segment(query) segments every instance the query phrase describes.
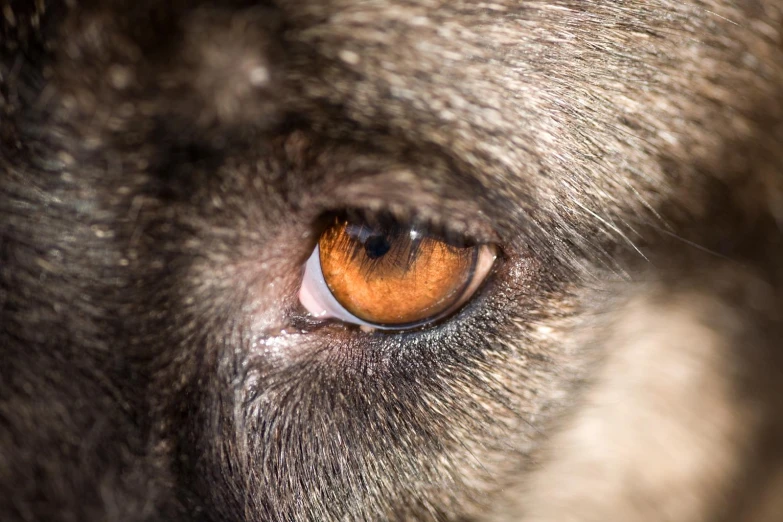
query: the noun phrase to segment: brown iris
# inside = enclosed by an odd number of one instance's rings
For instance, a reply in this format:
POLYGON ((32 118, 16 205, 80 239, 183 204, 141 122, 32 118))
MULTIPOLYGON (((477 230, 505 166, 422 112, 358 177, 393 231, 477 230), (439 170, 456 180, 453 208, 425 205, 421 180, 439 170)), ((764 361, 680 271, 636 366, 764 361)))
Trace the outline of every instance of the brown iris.
POLYGON ((459 303, 472 281, 480 247, 451 244, 442 239, 410 227, 393 224, 381 225, 359 224, 337 219, 322 235, 319 241, 320 263, 324 279, 333 296, 350 313, 367 322, 382 325, 415 323, 439 316, 459 303))

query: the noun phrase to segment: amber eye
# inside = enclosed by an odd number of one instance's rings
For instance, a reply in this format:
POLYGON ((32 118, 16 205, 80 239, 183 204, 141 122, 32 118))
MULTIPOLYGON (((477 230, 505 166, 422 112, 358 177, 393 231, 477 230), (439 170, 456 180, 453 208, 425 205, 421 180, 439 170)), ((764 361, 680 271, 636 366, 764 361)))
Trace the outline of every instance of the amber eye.
POLYGON ((315 315, 336 317, 360 324, 382 327, 397 327, 419 324, 437 319, 459 307, 474 293, 489 271, 495 259, 494 247, 486 245, 459 244, 430 233, 423 229, 390 222, 383 224, 374 224, 338 219, 320 237, 317 248, 308 264, 307 272, 321 269, 313 285, 308 286, 308 273, 300 293, 303 304, 315 315), (328 297, 333 298, 347 313, 359 321, 352 321, 330 309, 328 297), (324 282, 330 296, 316 287, 319 282, 324 282))

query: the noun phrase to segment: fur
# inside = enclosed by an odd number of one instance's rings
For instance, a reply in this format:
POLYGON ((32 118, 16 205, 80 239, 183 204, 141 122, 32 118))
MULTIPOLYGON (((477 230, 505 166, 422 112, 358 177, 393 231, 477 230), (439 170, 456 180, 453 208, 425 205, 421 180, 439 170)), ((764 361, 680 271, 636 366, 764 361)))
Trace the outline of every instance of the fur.
POLYGON ((781 340, 783 168, 783 9, 776 0, 497 0, 493 2, 413 0, 198 0, 0 0, 0 511, 8 521, 224 521, 429 520, 476 521, 774 521, 783 518, 783 405, 781 340), (324 215, 347 208, 384 212, 501 247, 502 259, 487 285, 457 314, 431 328, 400 333, 366 332, 346 325, 314 323, 296 301, 303 265, 315 245, 324 215))

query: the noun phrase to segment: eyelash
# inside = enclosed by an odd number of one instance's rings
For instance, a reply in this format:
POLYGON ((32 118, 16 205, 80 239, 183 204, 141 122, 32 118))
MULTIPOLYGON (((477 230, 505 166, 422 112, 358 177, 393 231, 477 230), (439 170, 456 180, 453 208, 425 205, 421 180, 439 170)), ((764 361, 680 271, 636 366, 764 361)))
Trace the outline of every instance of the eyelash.
MULTIPOLYGON (((402 255, 405 253, 403 248, 396 248, 393 246, 386 252, 394 257, 387 259, 383 256, 375 258, 371 258, 361 259, 362 247, 359 243, 350 244, 346 241, 336 247, 345 251, 354 260, 359 260, 360 266, 360 271, 367 276, 384 264, 390 264, 398 268, 406 269, 410 269, 414 264, 421 252, 421 242, 416 240, 417 237, 424 237, 423 233, 417 231, 416 227, 410 227, 411 249, 407 256, 402 255)), ((355 233, 358 237, 366 236, 372 233, 368 227, 354 225, 355 233)), ((404 227, 396 226, 389 232, 393 236, 398 235, 404 227)))

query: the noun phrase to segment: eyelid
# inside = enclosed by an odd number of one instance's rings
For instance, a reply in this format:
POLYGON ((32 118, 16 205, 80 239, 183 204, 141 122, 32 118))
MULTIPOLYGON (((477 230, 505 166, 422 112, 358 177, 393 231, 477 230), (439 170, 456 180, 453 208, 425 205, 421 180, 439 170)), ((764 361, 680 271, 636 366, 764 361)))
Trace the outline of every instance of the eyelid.
POLYGON ((346 323, 355 324, 365 328, 392 331, 398 331, 425 326, 441 319, 456 311, 468 301, 486 279, 497 258, 497 250, 494 245, 486 244, 480 244, 478 258, 470 281, 458 300, 445 312, 414 324, 403 324, 387 325, 370 323, 357 317, 340 304, 327 285, 321 266, 320 255, 320 246, 316 245, 315 249, 306 263, 302 285, 299 292, 300 301, 310 314, 319 319, 336 319, 346 323))

